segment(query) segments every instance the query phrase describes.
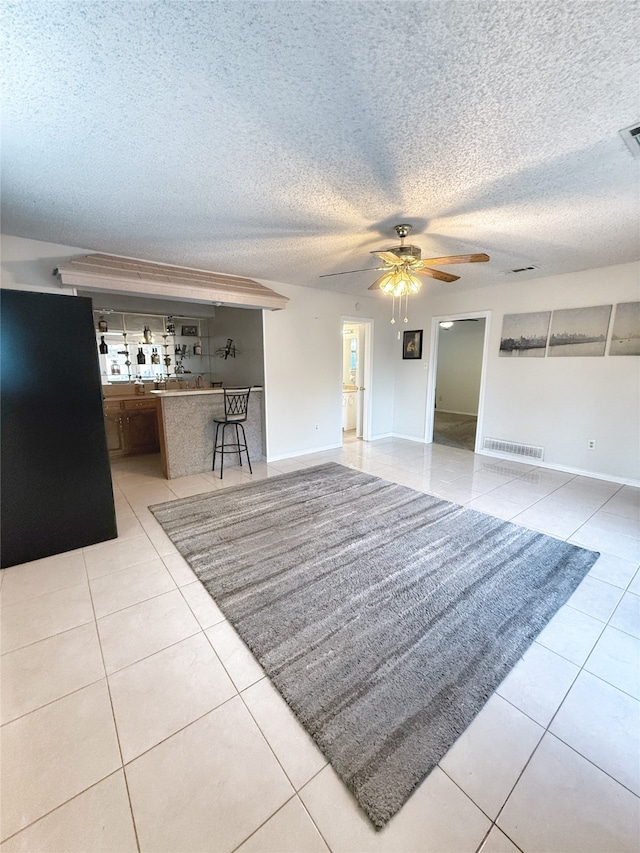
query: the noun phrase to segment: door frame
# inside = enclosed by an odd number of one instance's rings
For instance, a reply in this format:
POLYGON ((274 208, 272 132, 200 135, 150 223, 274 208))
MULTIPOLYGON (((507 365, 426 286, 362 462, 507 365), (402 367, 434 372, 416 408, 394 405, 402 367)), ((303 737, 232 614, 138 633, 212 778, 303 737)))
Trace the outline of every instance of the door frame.
POLYGON ((479 392, 477 425, 474 452, 478 452, 481 445, 481 440, 483 433, 484 405, 485 399, 487 364, 491 311, 487 310, 478 312, 452 313, 432 317, 430 358, 427 388, 427 398, 424 439, 425 443, 433 443, 433 435, 435 414, 437 366, 440 334, 440 323, 449 320, 480 319, 484 318, 485 322, 480 385, 479 392))
MULTIPOLYGON (((342 411, 343 361, 344 328, 345 324, 354 324, 364 327, 364 341, 363 352, 358 356, 363 358, 362 372, 364 383, 364 392, 358 391, 357 402, 362 420, 362 440, 367 441, 371 440, 372 404, 372 385, 373 381, 372 362, 372 354, 374 327, 374 318, 349 315, 342 315, 340 321, 340 332, 341 350, 339 382, 341 406, 339 411, 342 411)), ((341 444, 342 442, 342 425, 341 427, 341 444)))

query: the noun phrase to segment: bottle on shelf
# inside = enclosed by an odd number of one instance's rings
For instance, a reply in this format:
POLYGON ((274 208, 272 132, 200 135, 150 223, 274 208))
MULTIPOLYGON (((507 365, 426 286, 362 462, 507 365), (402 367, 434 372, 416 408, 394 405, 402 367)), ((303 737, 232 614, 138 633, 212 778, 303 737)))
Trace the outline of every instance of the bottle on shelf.
POLYGON ((141 346, 138 348, 137 359, 137 363, 141 365, 147 364, 146 363, 146 357, 141 346))
POLYGON ((105 335, 102 335, 100 340, 99 349, 100 354, 108 354, 108 346, 105 341, 104 336, 105 335))
POLYGON ((104 317, 105 316, 100 316, 99 319, 98 326, 98 330, 101 332, 107 332, 108 330, 108 326, 107 322, 104 317))
POLYGON ((111 364, 111 374, 114 375, 120 375, 121 371, 118 362, 114 360, 111 364))
POLYGON ((153 343, 153 335, 150 328, 148 326, 144 326, 143 334, 144 342, 145 343, 149 344, 153 343))
POLYGON ((151 358, 151 364, 157 365, 160 364, 160 356, 156 347, 154 347, 152 351, 151 358))
POLYGON ((193 348, 193 352, 195 356, 201 356, 202 354, 202 348, 201 343, 202 342, 198 341, 194 344, 193 348))

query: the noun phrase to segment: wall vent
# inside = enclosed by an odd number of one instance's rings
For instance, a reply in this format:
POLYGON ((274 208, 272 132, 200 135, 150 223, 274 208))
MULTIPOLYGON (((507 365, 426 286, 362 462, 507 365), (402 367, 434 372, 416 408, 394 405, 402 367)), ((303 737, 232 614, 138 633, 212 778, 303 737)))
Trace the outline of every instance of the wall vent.
POLYGON ((483 449, 490 450, 511 455, 509 456, 520 458, 525 457, 539 460, 543 460, 544 456, 544 447, 528 445, 491 438, 485 437, 483 443, 483 449))
POLYGON ((625 143, 631 152, 636 157, 640 157, 640 122, 619 131, 619 133, 625 143))

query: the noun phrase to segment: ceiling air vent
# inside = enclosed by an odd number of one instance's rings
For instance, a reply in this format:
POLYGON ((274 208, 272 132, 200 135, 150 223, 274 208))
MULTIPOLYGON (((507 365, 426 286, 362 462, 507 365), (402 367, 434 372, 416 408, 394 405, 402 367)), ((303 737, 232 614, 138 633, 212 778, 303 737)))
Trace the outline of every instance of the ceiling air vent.
POLYGON ((625 143, 631 152, 635 157, 640 157, 640 123, 635 123, 635 124, 619 131, 619 133, 625 143))
POLYGON ((532 271, 538 269, 538 267, 533 265, 530 265, 521 267, 518 268, 510 269, 503 271, 505 275, 509 275, 522 273, 532 271))

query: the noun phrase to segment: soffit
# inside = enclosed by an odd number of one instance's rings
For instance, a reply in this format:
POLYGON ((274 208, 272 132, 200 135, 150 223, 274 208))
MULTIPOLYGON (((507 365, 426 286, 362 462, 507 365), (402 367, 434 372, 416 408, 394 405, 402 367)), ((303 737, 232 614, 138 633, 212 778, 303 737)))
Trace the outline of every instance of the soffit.
POLYGON ((64 285, 109 292, 119 292, 158 297, 187 299, 247 308, 283 309, 290 300, 253 279, 216 273, 185 267, 178 267, 111 255, 96 253, 73 259, 57 269, 58 278, 64 285))

